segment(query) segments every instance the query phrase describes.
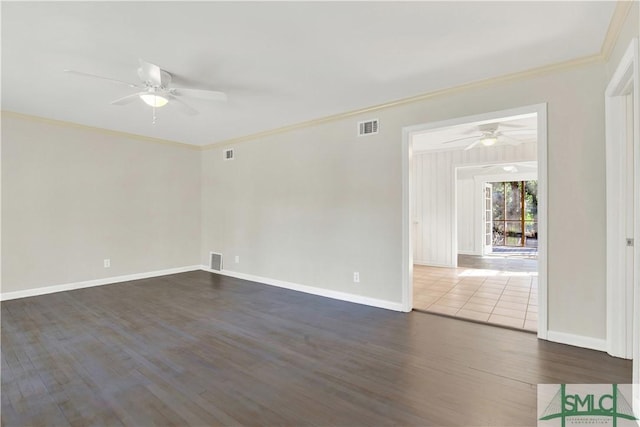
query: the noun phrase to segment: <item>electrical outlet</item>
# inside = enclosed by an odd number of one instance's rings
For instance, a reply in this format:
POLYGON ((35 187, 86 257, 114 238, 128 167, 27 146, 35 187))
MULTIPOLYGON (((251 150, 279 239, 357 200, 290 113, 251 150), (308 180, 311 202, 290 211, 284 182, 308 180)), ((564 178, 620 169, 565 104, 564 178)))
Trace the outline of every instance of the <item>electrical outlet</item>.
POLYGON ((353 282, 355 283, 359 283, 360 281, 360 279, 359 272, 354 272, 353 275, 353 282))
POLYGON ((110 268, 110 259, 104 259, 103 264, 104 262, 104 268, 110 268))
POLYGON ((240 263, 240 258, 237 254, 235 257, 235 263, 240 263))

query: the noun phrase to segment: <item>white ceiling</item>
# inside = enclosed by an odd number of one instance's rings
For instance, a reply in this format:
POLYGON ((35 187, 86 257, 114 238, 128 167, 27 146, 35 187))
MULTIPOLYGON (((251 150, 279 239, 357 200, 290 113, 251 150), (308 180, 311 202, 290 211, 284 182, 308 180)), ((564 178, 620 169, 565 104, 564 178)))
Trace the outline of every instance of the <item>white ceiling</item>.
POLYGON ((2 6, 2 109, 81 124, 200 145, 212 143, 374 105, 469 82, 599 53, 615 7, 615 2, 574 1, 563 2, 131 2, 4 2, 2 6), (193 117, 181 115, 171 104, 157 111, 158 123, 152 124, 151 108, 139 102, 124 106, 112 106, 109 102, 134 91, 123 85, 65 74, 67 68, 138 83, 136 70, 139 57, 156 64, 173 74, 175 84, 226 91, 230 99, 226 104, 189 100, 202 113, 193 117))

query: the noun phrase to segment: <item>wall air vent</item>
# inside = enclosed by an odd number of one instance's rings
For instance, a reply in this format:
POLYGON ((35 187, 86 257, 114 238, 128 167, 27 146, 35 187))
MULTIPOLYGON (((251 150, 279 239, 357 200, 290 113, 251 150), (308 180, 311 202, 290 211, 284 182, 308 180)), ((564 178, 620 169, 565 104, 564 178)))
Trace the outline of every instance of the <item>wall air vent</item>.
POLYGON ((210 252, 210 269, 216 271, 222 271, 223 265, 223 263, 222 254, 218 253, 210 252))
POLYGON ((358 122, 358 136, 362 136, 374 134, 377 134, 379 129, 379 120, 377 119, 370 120, 358 122))
POLYGON ((234 150, 232 149, 225 149, 223 155, 224 153, 224 159, 225 161, 234 159, 234 150))

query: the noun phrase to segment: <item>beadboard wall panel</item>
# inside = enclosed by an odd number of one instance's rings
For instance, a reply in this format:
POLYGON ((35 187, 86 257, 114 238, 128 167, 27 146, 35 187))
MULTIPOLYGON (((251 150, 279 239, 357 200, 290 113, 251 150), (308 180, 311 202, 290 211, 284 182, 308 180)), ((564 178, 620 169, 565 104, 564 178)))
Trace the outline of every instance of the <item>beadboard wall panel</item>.
MULTIPOLYGON (((491 147, 483 147, 470 150, 442 151, 430 151, 414 153, 413 162, 413 195, 414 263, 435 266, 453 267, 457 265, 457 250, 463 247, 455 248, 456 230, 453 223, 457 220, 454 213, 456 196, 454 183, 456 180, 455 171, 457 167, 496 164, 520 161, 535 161, 537 154, 536 143, 526 143, 514 146, 506 145, 491 147)), ((465 209, 466 204, 458 206, 458 210, 465 209)), ((460 228, 467 233, 469 225, 460 228)), ((463 250, 467 250, 467 241, 463 250)), ((465 192, 470 189, 465 185, 465 192)), ((466 218, 461 220, 470 221, 466 218)))

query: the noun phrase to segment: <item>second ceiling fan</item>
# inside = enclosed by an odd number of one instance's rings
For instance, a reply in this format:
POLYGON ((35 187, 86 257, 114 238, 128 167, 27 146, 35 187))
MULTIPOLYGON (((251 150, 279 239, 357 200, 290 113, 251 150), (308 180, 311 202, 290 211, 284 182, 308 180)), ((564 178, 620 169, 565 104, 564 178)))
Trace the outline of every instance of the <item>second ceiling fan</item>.
POLYGON ((484 146, 492 146, 498 143, 505 143, 511 145, 517 145, 527 141, 513 137, 519 135, 526 135, 535 137, 538 132, 534 129, 518 129, 501 131, 499 127, 514 128, 521 128, 521 125, 502 123, 489 123, 476 126, 478 128, 464 133, 475 132, 475 134, 470 136, 446 141, 442 144, 446 144, 468 140, 474 140, 464 148, 465 152, 479 145, 484 146))

